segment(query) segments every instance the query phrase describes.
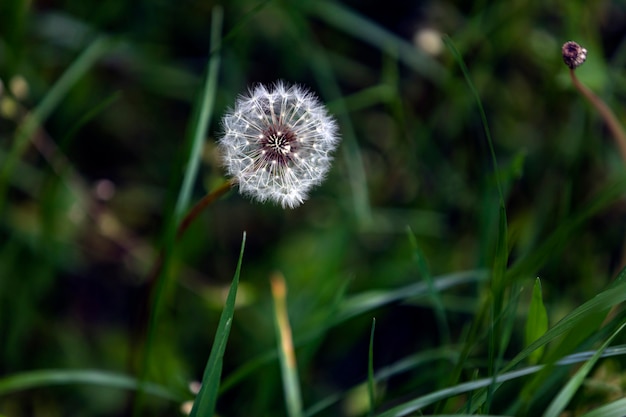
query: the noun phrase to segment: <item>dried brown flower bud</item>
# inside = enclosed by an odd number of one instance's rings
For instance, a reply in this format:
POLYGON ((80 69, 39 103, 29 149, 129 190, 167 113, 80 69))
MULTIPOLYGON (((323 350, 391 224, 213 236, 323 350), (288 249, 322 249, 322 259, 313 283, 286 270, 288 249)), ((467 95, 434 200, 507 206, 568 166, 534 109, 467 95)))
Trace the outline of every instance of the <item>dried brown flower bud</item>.
POLYGON ((562 50, 563 59, 565 63, 570 69, 574 69, 578 67, 584 63, 586 59, 587 50, 575 42, 569 41, 563 45, 562 50))

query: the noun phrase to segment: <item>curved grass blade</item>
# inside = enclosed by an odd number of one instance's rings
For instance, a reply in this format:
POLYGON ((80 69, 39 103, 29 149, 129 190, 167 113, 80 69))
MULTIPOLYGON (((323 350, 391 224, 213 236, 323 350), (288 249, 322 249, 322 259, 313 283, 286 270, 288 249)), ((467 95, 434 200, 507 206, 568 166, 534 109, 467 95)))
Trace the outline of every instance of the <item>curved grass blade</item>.
POLYGON ((204 372, 201 389, 194 402, 190 417, 207 416, 214 416, 218 396, 223 362, 223 358, 233 319, 237 291, 245 245, 246 237, 245 231, 242 240, 241 249, 236 270, 219 322, 211 352, 204 372))
MULTIPOLYGON (((407 415, 443 399, 462 394, 479 389, 487 387, 495 383, 499 384, 538 372, 547 365, 535 365, 510 372, 502 373, 495 377, 490 377, 463 383, 422 396, 390 409, 377 415, 377 417, 399 417, 407 415)), ((583 362, 594 356, 598 352, 595 351, 591 352, 584 352, 569 356, 555 364, 559 366, 564 366, 573 364, 583 362)), ((615 356, 622 356, 626 355, 626 345, 621 345, 613 348, 608 348, 601 353, 600 357, 604 358, 615 356)), ((484 402, 484 398, 480 398, 481 402, 484 402)), ((479 406, 473 406, 473 410, 479 406)))
MULTIPOLYGON (((505 372, 512 369, 538 349, 546 345, 550 342, 562 336, 566 337, 571 334, 569 331, 578 332, 582 324, 590 317, 602 312, 606 312, 614 306, 626 301, 626 281, 616 285, 613 283, 609 288, 583 304, 563 318, 542 336, 528 346, 519 353, 504 367, 503 371, 505 372)), ((485 392, 476 395, 476 403, 470 411, 475 411, 485 400, 485 392)), ((494 391, 499 385, 494 380, 494 391)))
MULTIPOLYGON (((612 306, 626 301, 626 282, 612 286, 577 308, 561 320, 547 332, 524 349, 509 362, 501 374, 481 380, 465 383, 429 394, 406 403, 379 415, 381 417, 402 416, 442 399, 476 389, 490 387, 493 393, 503 382, 539 371, 544 366, 535 366, 518 371, 506 372, 516 366, 533 352, 553 340, 573 329, 588 316, 599 311, 608 311, 612 306)), ((483 391, 476 396, 470 412, 477 410, 487 399, 487 392, 483 391)), ((566 364, 561 361, 556 364, 566 364)))
POLYGON ((438 84, 444 80, 448 72, 441 64, 406 41, 385 30, 374 22, 360 15, 337 2, 321 0, 303 2, 307 7, 309 13, 321 19, 330 25, 374 46, 382 51, 386 51, 390 48, 397 50, 398 57, 403 63, 431 81, 438 84))
POLYGON ((475 414, 471 414, 473 415, 467 414, 444 414, 446 415, 441 414, 438 414, 434 415, 426 415, 422 417, 512 417, 514 416, 504 415, 495 415, 475 414))
POLYGON ((585 378, 592 368, 600 358, 611 342, 626 326, 626 322, 616 330, 596 352, 589 361, 586 362, 567 383, 553 400, 543 415, 545 417, 559 417, 569 402, 573 397, 584 381, 585 378))
MULTIPOLYGON (((426 282, 418 282, 402 287, 393 290, 381 291, 372 290, 355 295, 347 299, 337 314, 337 318, 333 325, 346 321, 351 318, 393 302, 415 298, 428 296, 431 290, 426 282)), ((468 270, 434 277, 432 281, 432 289, 438 292, 457 286, 472 283, 482 282, 488 279, 488 273, 484 270, 468 270)))
MULTIPOLYGON (((458 352, 446 347, 419 352, 404 358, 394 363, 377 370, 373 378, 374 382, 383 382, 394 376, 417 369, 419 366, 436 361, 445 361, 451 363, 457 362, 459 357, 458 352)), ((342 393, 334 393, 316 403, 307 410, 305 414, 306 417, 312 417, 320 413, 348 396, 350 392, 361 387, 365 383, 359 383, 342 393)))
MULTIPOLYGON (((98 370, 73 370, 52 369, 23 372, 19 373, 0 379, 0 395, 4 395, 29 389, 59 385, 95 385, 110 388, 129 390, 137 390, 139 386, 139 382, 134 378, 126 375, 110 372, 98 370)), ((146 393, 154 396, 174 401, 181 401, 185 399, 167 388, 160 385, 149 383, 144 383, 143 388, 146 393)))
POLYGON ((604 405, 581 416, 582 417, 624 417, 624 410, 626 410, 626 398, 622 398, 609 404, 604 405))
MULTIPOLYGON (((355 317, 394 302, 427 296, 429 290, 426 283, 421 282, 412 284, 389 291, 368 291, 348 298, 340 307, 332 320, 324 327, 295 340, 296 346, 301 346, 318 337, 322 333, 343 323, 355 317)), ((443 275, 432 278, 435 291, 441 291, 462 285, 484 281, 489 277, 485 270, 472 270, 443 275)), ((231 388, 261 367, 277 359, 276 351, 271 351, 260 355, 243 365, 228 376, 225 380, 223 386, 223 392, 231 388)))
POLYGON ((626 301, 626 283, 621 283, 597 295, 577 308, 562 319, 546 333, 520 352, 514 359, 509 362, 506 369, 510 369, 518 364, 527 357, 534 351, 544 345, 571 330, 576 329, 578 324, 590 315, 598 312, 607 311, 615 305, 626 301))

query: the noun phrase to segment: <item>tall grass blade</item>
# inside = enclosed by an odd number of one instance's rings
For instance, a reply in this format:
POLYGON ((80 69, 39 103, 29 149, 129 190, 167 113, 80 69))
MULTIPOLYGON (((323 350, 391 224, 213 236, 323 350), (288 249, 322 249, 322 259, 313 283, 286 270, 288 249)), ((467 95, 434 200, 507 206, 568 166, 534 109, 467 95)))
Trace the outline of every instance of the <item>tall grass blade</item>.
POLYGON ((489 126, 484 108, 479 94, 470 76, 469 71, 460 53, 457 49, 449 36, 445 35, 443 38, 445 44, 449 48, 461 70, 466 80, 468 86, 476 102, 478 108, 486 139, 490 150, 498 194, 500 199, 500 205, 504 208, 504 200, 501 182, 499 175, 499 172, 495 149, 491 135, 489 126))
POLYGON ((201 388, 194 402, 190 417, 209 416, 214 416, 219 390, 223 360, 227 342, 232 324, 234 313, 236 297, 244 251, 246 239, 246 234, 244 231, 239 258, 235 274, 219 321, 210 355, 203 375, 201 388))
POLYGON ((199 106, 196 111, 190 127, 190 136, 187 141, 191 143, 191 150, 181 188, 175 209, 176 223, 181 219, 189 205, 193 185, 196 180, 202 153, 203 145, 209 123, 212 117, 214 106, 215 97, 217 90, 217 83, 221 59, 218 50, 221 45, 221 38, 223 18, 223 9, 219 6, 215 6, 212 12, 210 58, 207 72, 203 88, 201 93, 199 106))
MULTIPOLYGON (((490 317, 489 338, 489 373, 493 375, 497 373, 496 365, 501 362, 506 344, 498 342, 503 340, 502 334, 504 330, 500 324, 496 323, 495 318, 501 315, 505 302, 505 276, 508 262, 507 221, 504 197, 494 145, 485 111, 479 94, 471 78, 462 56, 455 46, 450 37, 444 36, 444 42, 451 52, 465 77, 467 84, 476 102, 480 115, 483 128, 490 152, 499 200, 499 217, 496 250, 493 262, 491 287, 492 297, 492 309, 490 317)), ((491 395, 488 395, 487 409, 489 409, 491 395)))
MULTIPOLYGON (((191 188, 196 179, 202 148, 202 144, 212 113, 220 60, 218 53, 213 53, 221 43, 221 36, 223 17, 223 9, 217 5, 213 10, 212 16, 210 57, 207 71, 199 102, 194 112, 194 116, 190 125, 188 143, 190 142, 190 151, 181 188, 179 191, 173 215, 169 219, 165 232, 165 238, 162 263, 154 286, 154 297, 152 302, 146 338, 145 351, 141 368, 140 380, 144 380, 147 376, 148 367, 151 360, 157 325, 164 301, 168 280, 168 271, 170 259, 175 245, 177 227, 183 217, 191 197, 191 188)), ((136 400, 133 412, 133 416, 140 416, 142 407, 142 396, 140 391, 136 400)))

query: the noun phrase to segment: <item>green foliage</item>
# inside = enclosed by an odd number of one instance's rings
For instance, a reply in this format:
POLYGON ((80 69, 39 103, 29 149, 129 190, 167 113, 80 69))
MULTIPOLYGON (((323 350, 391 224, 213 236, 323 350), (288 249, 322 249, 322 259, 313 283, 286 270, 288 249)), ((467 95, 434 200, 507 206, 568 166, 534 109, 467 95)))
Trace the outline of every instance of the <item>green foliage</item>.
POLYGON ((548 408, 543 415, 545 417, 558 417, 564 410, 568 403, 573 397, 584 381, 585 378, 592 368, 601 357, 604 351, 609 345, 612 340, 626 327, 626 323, 624 323, 611 335, 593 355, 590 360, 585 363, 568 382, 561 390, 557 396, 553 399, 548 408))
MULTIPOLYGON (((525 330, 525 345, 527 346, 536 340, 546 332, 548 328, 548 317, 546 309, 543 303, 543 299, 541 287, 541 282, 539 278, 537 278, 533 287, 528 313, 525 330)), ((537 350, 530 355, 529 358, 530 363, 535 364, 541 359, 544 350, 543 347, 537 350)))
POLYGON ((626 274, 624 254, 626 175, 622 161, 601 120, 571 86, 559 49, 564 40, 575 40, 588 49, 588 59, 576 74, 621 116, 626 116, 624 66, 626 59, 623 7, 619 2, 434 2, 319 0, 247 0, 195 2, 60 2, 0 2, 0 415, 48 415, 347 416, 623 416, 626 358, 625 322, 626 274), (222 114, 253 83, 281 80, 305 85, 321 97, 339 124, 342 140, 327 180, 295 211, 251 202, 234 191, 209 205, 182 233, 176 233, 188 209, 224 184, 224 173, 216 147, 222 114), (266 283, 277 269, 286 276, 287 296, 275 308, 266 283), (293 340, 296 368, 282 344, 287 318, 293 340))
POLYGON ((223 359, 226 349, 228 339, 232 325, 235 307, 236 296, 238 287, 245 244, 246 235, 244 234, 242 241, 241 251, 237 267, 220 319, 209 358, 204 373, 201 384, 201 388, 194 402, 193 408, 190 413, 190 417, 201 416, 207 416, 214 415, 218 396, 223 364, 223 359))

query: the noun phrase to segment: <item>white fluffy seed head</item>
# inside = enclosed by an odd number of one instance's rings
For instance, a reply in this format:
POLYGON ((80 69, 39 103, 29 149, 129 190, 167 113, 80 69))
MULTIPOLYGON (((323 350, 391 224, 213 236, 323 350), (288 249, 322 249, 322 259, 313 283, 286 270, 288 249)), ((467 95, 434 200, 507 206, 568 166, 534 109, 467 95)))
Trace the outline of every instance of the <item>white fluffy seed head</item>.
POLYGON ((329 170, 333 152, 339 141, 337 124, 314 94, 299 85, 287 85, 281 81, 271 86, 257 85, 246 95, 239 97, 234 108, 225 115, 222 122, 223 134, 218 143, 223 162, 229 175, 236 179, 241 193, 263 202, 270 200, 281 204, 283 208, 294 208, 303 203, 312 187, 320 184, 329 170))

